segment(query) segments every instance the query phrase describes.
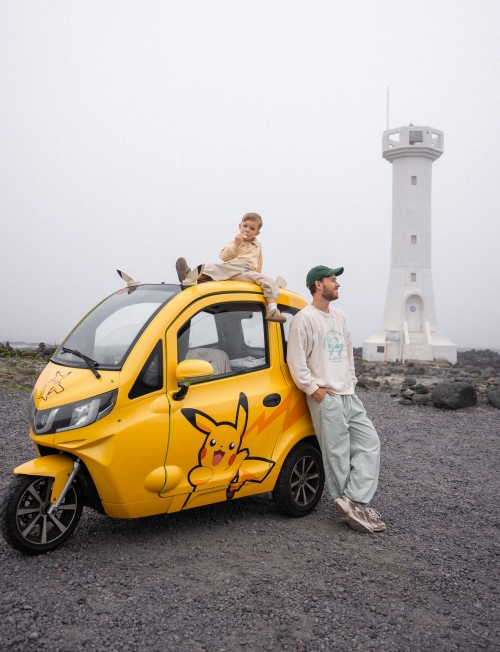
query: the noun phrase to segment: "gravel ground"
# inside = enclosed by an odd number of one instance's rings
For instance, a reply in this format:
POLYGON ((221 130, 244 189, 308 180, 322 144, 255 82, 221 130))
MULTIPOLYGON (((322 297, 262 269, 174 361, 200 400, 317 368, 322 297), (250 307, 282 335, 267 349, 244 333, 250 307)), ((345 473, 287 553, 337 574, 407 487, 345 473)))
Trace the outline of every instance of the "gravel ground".
MULTIPOLYGON (((1 650, 131 650, 208 650, 295 650, 500 650, 499 601, 500 513, 497 506, 499 475, 500 412, 488 404, 455 412, 399 405, 385 393, 362 392, 361 396, 380 434, 383 448, 380 484, 374 503, 388 525, 386 533, 364 535, 354 532, 340 519, 326 493, 313 515, 302 519, 287 518, 278 513, 269 494, 176 514, 131 521, 112 520, 86 509, 74 536, 59 550, 33 559, 13 551, 1 539, 0 644, 1 650)), ((0 487, 8 484, 12 467, 34 456, 27 434, 26 409, 28 394, 0 390, 0 487)))

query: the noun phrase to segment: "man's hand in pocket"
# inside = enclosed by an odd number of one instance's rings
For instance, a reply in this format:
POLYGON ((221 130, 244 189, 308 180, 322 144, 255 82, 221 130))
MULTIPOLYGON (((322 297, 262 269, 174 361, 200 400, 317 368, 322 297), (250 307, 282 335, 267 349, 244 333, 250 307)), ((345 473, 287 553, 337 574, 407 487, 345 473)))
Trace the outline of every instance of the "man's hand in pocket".
POLYGON ((332 396, 336 395, 335 394, 331 389, 319 387, 316 391, 311 394, 312 398, 318 403, 322 403, 327 393, 328 394, 332 396))

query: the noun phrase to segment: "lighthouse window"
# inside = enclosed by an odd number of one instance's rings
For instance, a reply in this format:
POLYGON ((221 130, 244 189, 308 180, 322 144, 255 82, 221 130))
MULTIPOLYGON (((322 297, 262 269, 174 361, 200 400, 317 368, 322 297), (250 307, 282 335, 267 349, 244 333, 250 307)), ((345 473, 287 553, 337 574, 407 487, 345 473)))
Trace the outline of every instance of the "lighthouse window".
POLYGON ((383 346, 377 346, 377 353, 384 353, 385 351, 385 347, 383 346))
POLYGON ((411 185, 417 185, 417 176, 411 176, 411 185))
POLYGON ((411 273, 411 282, 416 282, 417 278, 416 280, 416 273, 411 273))
POLYGON ((416 235, 412 235, 411 238, 411 244, 417 244, 417 237, 416 235))
POLYGON ((421 131, 410 131, 409 134, 409 140, 410 144, 414 144, 417 142, 423 142, 423 132, 421 131))

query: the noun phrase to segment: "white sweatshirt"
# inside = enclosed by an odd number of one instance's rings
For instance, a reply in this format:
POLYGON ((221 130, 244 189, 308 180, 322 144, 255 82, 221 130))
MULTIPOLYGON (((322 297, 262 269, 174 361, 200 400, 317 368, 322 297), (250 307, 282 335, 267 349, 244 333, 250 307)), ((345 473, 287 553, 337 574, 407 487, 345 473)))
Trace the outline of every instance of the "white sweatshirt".
POLYGON ((320 387, 330 388, 335 394, 354 394, 357 381, 355 374, 352 342, 343 311, 329 307, 329 315, 325 314, 311 304, 302 310, 293 318, 290 328, 287 349, 287 363, 295 384, 309 396, 320 387))

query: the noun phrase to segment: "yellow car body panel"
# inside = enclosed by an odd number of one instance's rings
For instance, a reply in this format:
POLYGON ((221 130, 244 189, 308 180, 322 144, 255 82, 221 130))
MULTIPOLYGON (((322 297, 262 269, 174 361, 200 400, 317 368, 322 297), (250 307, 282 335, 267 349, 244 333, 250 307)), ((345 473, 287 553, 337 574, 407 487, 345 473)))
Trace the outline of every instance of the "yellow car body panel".
MULTIPOLYGON (((283 463, 291 448, 302 439, 314 434, 304 394, 293 384, 285 362, 280 324, 266 322, 268 365, 249 372, 192 383, 182 401, 173 397, 180 390, 176 372, 179 359, 177 348, 180 328, 204 309, 214 305, 245 303, 258 304, 264 315, 265 305, 261 287, 250 283, 225 281, 205 283, 188 288, 172 297, 150 322, 137 340, 120 370, 102 371, 100 380, 86 367, 72 367, 49 362, 35 385, 33 399, 37 410, 53 408, 118 389, 116 404, 108 415, 83 428, 46 435, 30 434, 32 441, 44 450, 52 448, 69 455, 48 455, 16 468, 16 473, 32 473, 23 468, 35 469, 37 464, 45 464, 43 475, 51 475, 59 485, 70 461, 77 457, 83 461, 91 476, 106 514, 120 518, 132 518, 177 511, 239 497, 272 491, 283 463), (129 395, 148 357, 159 342, 162 346, 163 387, 136 398, 129 395), (264 399, 277 394, 281 397, 278 405, 270 407, 263 406, 264 399)), ((280 304, 299 309, 307 304, 301 295, 283 290, 279 299, 280 304)))

